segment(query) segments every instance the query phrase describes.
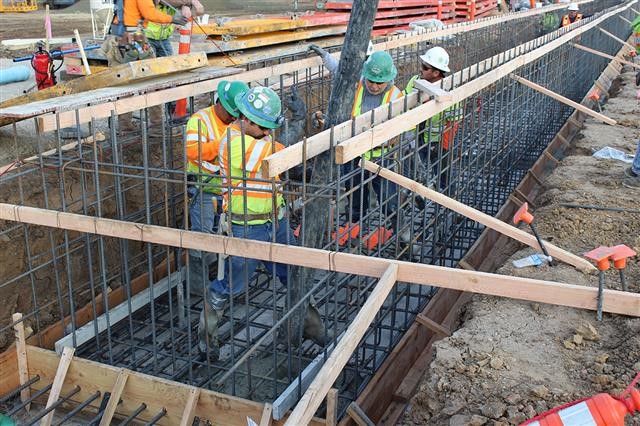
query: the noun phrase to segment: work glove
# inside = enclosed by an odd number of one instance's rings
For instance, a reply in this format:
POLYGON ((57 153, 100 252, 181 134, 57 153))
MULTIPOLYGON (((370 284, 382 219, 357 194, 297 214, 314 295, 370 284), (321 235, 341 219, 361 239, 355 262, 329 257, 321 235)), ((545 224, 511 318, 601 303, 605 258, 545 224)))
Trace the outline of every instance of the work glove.
POLYGON ((184 17, 180 11, 177 11, 172 17, 172 23, 179 26, 183 26, 187 24, 188 20, 188 19, 184 17))
POLYGON ((311 50, 319 56, 322 57, 327 53, 324 49, 314 44, 310 44, 309 46, 309 50, 311 50))
POLYGON ((306 116, 306 106, 303 100, 299 95, 295 86, 292 86, 290 95, 285 98, 285 103, 292 115, 291 120, 294 121, 304 120, 306 116))

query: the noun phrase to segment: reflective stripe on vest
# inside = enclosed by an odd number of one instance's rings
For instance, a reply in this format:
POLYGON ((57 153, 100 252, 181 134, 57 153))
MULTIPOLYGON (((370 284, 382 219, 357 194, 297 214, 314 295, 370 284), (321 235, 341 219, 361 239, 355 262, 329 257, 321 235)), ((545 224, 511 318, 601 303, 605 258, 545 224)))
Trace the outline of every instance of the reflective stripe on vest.
POLYGON ((221 194, 221 180, 219 173, 218 145, 221 137, 226 127, 221 128, 218 122, 214 116, 215 112, 212 106, 196 112, 189 120, 186 127, 186 135, 185 142, 188 162, 186 168, 187 172, 198 175, 198 181, 203 184, 202 191, 221 194), (214 151, 209 155, 205 154, 209 151, 214 151), (211 144, 213 146, 205 146, 211 144))
MULTIPOLYGON (((361 115, 362 103, 365 89, 362 80, 359 81, 354 102, 352 109, 352 119, 360 115, 361 115)), ((398 97, 402 96, 402 92, 394 86, 389 87, 383 97, 380 105, 384 105, 390 103, 395 92, 398 91, 399 95, 398 97)), ((372 158, 377 158, 382 156, 387 150, 386 148, 381 148, 379 147, 369 151, 364 154, 365 159, 369 160, 372 158)))
MULTIPOLYGON (((172 24, 159 24, 155 22, 148 21, 145 30, 145 34, 149 39, 158 40, 167 40, 173 33, 176 27, 172 24)), ((174 16, 175 12, 174 10, 160 3, 156 8, 164 13, 174 16)))
MULTIPOLYGON (((258 140, 246 134, 243 136, 240 129, 237 125, 233 124, 227 128, 220 141, 219 152, 222 180, 223 178, 224 210, 234 214, 245 215, 245 201, 246 203, 246 213, 250 215, 268 214, 272 212, 274 206, 283 206, 284 202, 282 195, 278 193, 274 204, 273 184, 269 181, 259 180, 262 160, 277 150, 270 136, 258 140), (243 153, 243 144, 245 148, 243 153)), ((246 221, 250 224, 258 224, 267 222, 267 220, 246 221)), ((275 145, 282 146, 276 142, 275 145)))
MULTIPOLYGON (((568 15, 564 15, 562 19, 562 27, 568 26, 568 25, 572 24, 568 15)), ((577 22, 581 20, 583 16, 582 14, 577 14, 577 15, 573 23, 577 22)))

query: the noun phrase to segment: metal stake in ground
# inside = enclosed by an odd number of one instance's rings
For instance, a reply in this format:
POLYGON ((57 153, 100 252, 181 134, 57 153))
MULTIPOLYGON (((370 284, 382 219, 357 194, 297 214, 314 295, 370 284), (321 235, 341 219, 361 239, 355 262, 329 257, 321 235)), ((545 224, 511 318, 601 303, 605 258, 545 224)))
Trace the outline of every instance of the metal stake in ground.
POLYGON ((556 265, 552 258, 549 254, 533 223, 534 217, 528 210, 528 203, 524 202, 522 205, 514 215, 513 219, 513 223, 517 226, 520 222, 524 222, 529 225, 543 253, 547 258, 551 266, 556 265))
POLYGON ((604 272, 609 269, 610 265, 609 259, 613 253, 612 247, 601 246, 593 250, 584 254, 585 257, 595 262, 599 272, 599 282, 597 306, 597 320, 602 322, 603 293, 605 282, 605 276, 604 272))
POLYGON ((636 252, 627 246, 625 245, 618 245, 610 248, 614 251, 610 258, 612 259, 614 268, 618 270, 620 275, 621 286, 623 291, 628 291, 628 287, 626 281, 624 270, 626 267, 627 259, 636 255, 636 252))

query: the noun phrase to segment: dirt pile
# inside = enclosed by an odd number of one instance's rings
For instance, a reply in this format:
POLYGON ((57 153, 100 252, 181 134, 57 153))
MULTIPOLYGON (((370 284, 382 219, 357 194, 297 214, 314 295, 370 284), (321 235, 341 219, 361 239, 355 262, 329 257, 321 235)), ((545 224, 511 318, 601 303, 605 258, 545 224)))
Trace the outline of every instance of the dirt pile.
MULTIPOLYGON (((595 312, 481 296, 475 296, 463 316, 463 326, 450 337, 435 344, 435 358, 400 425, 515 425, 557 406, 601 392, 616 394, 622 392, 640 370, 640 319, 605 314, 603 322, 597 322, 595 312)), ((536 199, 536 221, 542 237, 562 247, 579 254, 601 245, 625 244, 640 252, 640 214, 563 207, 563 203, 640 209, 640 191, 623 187, 625 163, 609 160, 598 160, 590 154, 606 145, 632 154, 640 135, 640 110, 632 80, 635 74, 627 71, 621 77, 619 93, 608 101, 604 113, 623 124, 613 127, 588 120, 573 148, 546 182, 545 192, 536 199)), ((587 276, 566 265, 519 269, 513 268, 511 261, 534 253, 528 248, 515 252, 497 273, 597 287, 598 276, 587 276)), ((640 292, 640 267, 637 256, 629 263, 626 272, 630 292, 640 292)), ((606 273, 607 288, 620 289, 620 280, 616 270, 606 273)), ((627 425, 640 425, 640 415, 627 421, 627 425)))

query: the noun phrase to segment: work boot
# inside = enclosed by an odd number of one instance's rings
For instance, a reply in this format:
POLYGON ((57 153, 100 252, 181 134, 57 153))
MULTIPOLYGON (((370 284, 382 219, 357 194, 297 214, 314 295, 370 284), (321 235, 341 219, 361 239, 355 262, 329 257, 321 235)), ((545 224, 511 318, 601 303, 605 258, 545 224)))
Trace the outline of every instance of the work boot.
POLYGON ((322 347, 326 346, 328 342, 333 339, 333 333, 325 329, 324 323, 323 323, 319 312, 315 306, 310 304, 307 309, 306 315, 304 321, 303 338, 312 340, 313 342, 322 347))
POLYGON ((217 361, 220 355, 220 351, 218 339, 218 324, 223 316, 223 311, 219 311, 212 309, 205 301, 203 310, 201 312, 198 327, 198 349, 201 359, 206 359, 207 353, 211 361, 217 361))

